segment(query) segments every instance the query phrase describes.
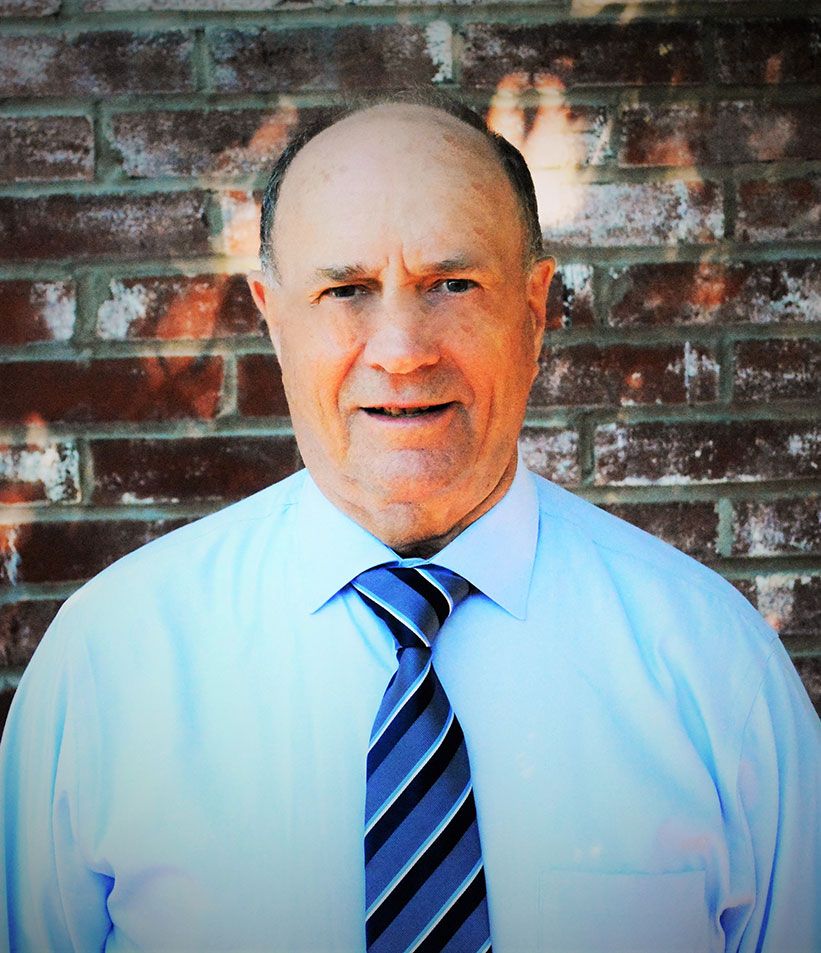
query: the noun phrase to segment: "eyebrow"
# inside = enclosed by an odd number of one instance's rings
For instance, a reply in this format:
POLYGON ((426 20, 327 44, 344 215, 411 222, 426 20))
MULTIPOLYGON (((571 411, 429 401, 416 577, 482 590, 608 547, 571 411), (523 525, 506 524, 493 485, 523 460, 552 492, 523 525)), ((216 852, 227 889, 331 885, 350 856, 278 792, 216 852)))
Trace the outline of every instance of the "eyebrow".
MULTIPOLYGON (((315 279, 342 283, 367 279, 369 275, 368 268, 364 265, 359 263, 345 266, 334 266, 316 269, 314 275, 315 279)), ((458 255, 457 256, 439 261, 425 264, 420 269, 422 273, 429 274, 435 273, 444 274, 450 274, 468 270, 476 270, 479 266, 466 256, 458 255)))

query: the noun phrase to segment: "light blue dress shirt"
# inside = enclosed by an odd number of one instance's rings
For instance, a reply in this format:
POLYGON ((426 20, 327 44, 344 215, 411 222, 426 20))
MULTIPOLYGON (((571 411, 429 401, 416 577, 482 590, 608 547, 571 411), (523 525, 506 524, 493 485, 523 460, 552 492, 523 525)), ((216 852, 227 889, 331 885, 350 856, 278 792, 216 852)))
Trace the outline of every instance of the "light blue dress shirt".
MULTIPOLYGON (((363 821, 366 749, 376 710, 396 662, 393 638, 347 584, 361 570, 396 558, 391 550, 332 506, 304 472, 125 557, 69 598, 23 678, 2 745, 3 843, 7 908, 0 917, 0 944, 27 951, 259 951, 353 953, 364 949, 363 821)), ((520 467, 509 493, 432 560, 466 576, 479 591, 456 609, 434 644, 434 663, 464 729, 472 767, 495 953, 695 953, 724 951, 806 953, 819 948, 819 722, 777 636, 727 582, 669 547, 520 467)))

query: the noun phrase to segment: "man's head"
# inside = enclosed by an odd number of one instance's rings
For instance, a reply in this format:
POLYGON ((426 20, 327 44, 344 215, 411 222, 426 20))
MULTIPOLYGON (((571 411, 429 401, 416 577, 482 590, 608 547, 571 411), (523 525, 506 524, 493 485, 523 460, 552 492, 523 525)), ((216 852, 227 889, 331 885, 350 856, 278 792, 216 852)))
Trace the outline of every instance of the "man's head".
POLYGON ((397 551, 427 555, 446 543, 503 496, 515 471, 516 443, 543 336, 546 294, 554 264, 538 256, 529 216, 493 141, 484 132, 439 109, 408 103, 386 103, 355 112, 320 132, 298 150, 280 180, 268 240, 275 267, 249 277, 252 293, 266 320, 281 365, 295 432, 303 459, 321 490, 340 508, 397 551))

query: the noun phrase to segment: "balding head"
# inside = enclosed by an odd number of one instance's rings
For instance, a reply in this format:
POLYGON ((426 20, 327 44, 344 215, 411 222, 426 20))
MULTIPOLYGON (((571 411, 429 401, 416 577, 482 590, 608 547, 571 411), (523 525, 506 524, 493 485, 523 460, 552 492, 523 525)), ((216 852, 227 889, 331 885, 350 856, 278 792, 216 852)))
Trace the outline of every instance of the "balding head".
MULTIPOLYGON (((436 92, 401 94, 370 105, 339 112, 308 128, 292 142, 279 158, 272 172, 263 197, 260 236, 260 257, 263 269, 272 278, 276 270, 276 233, 275 224, 286 175, 294 164, 303 165, 303 152, 313 153, 312 144, 332 148, 345 150, 353 162, 356 155, 363 156, 363 143, 384 142, 399 129, 411 130, 410 146, 427 145, 427 149, 417 150, 420 163, 435 160, 452 164, 456 170, 462 161, 484 162, 491 175, 506 181, 512 190, 518 221, 522 234, 523 261, 528 265, 542 257, 543 249, 535 192, 529 171, 520 152, 503 138, 488 130, 480 116, 457 101, 436 92)), ((385 150, 379 149, 382 162, 392 161, 385 150)), ((295 185, 293 176, 288 174, 289 185, 295 185)), ((372 169, 374 163, 369 160, 366 165, 372 169)))

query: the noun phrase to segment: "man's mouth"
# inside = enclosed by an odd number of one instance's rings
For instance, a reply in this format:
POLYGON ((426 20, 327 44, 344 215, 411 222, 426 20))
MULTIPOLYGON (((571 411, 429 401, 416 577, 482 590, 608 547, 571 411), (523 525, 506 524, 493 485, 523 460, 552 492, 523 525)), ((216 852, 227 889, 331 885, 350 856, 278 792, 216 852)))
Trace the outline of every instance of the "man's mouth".
POLYGON ((427 415, 441 411, 451 406, 452 401, 447 403, 427 405, 423 406, 406 407, 390 405, 370 407, 362 408, 369 414, 377 416, 384 416, 396 418, 401 417, 417 417, 427 415))

